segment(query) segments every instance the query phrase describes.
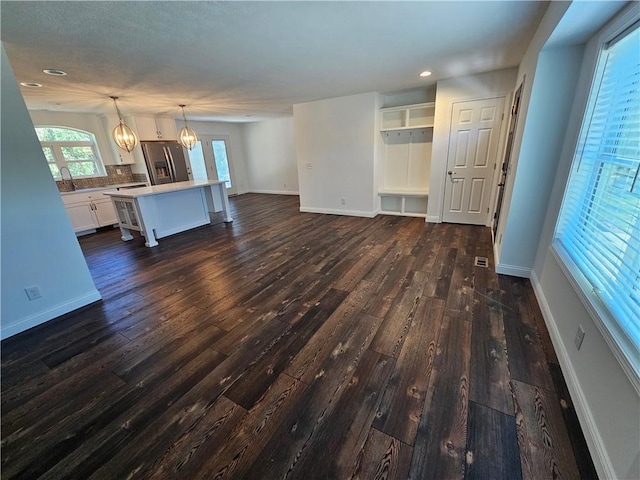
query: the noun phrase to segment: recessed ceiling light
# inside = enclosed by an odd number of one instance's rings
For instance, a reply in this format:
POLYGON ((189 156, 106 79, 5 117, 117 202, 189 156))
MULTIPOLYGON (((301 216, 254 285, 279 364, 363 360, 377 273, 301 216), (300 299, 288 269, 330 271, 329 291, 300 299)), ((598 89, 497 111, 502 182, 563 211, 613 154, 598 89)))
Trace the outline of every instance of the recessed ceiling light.
POLYGON ((42 87, 42 84, 33 82, 20 82, 20 85, 25 87, 34 88, 38 88, 42 87))
POLYGON ((428 71, 424 71, 420 73, 420 77, 427 77, 431 75, 432 73, 433 72, 426 70, 428 71))
POLYGON ((65 76, 68 74, 67 73, 61 70, 55 69, 45 69, 42 71, 46 74, 56 76, 65 76))

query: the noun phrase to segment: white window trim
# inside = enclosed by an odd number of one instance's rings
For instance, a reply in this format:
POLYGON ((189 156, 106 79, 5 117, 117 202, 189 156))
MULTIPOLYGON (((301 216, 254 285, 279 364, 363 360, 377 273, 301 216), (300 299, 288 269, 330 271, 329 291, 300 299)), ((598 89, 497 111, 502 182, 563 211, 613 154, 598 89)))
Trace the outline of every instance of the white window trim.
MULTIPOLYGON (((549 249, 574 290, 633 386, 640 395, 640 353, 618 322, 594 292, 591 284, 557 238, 559 221, 563 206, 570 175, 568 175, 563 191, 563 200, 554 229, 553 240, 549 249)), ((570 171, 573 171, 574 163, 580 159, 579 151, 587 131, 585 120, 593 109, 597 96, 597 90, 594 83, 601 78, 604 67, 603 57, 602 53, 607 44, 639 21, 640 13, 640 5, 634 3, 620 15, 609 25, 596 35, 597 41, 597 56, 591 73, 589 93, 585 108, 580 120, 580 130, 573 147, 570 171)))
MULTIPOLYGON (((92 148, 98 172, 97 175, 73 177, 76 178, 94 178, 107 176, 105 165, 99 150, 96 136, 93 132, 63 125, 35 125, 34 128, 55 128, 73 130, 80 132, 89 134, 93 136, 94 141, 40 141, 41 147, 49 147, 52 151, 55 159, 54 163, 47 160, 47 164, 53 163, 60 169, 64 167, 68 167, 68 163, 73 163, 73 161, 67 161, 62 152, 62 147, 67 146, 88 146, 92 148)), ((52 171, 52 176, 56 181, 60 181, 63 177, 56 177, 52 171)))

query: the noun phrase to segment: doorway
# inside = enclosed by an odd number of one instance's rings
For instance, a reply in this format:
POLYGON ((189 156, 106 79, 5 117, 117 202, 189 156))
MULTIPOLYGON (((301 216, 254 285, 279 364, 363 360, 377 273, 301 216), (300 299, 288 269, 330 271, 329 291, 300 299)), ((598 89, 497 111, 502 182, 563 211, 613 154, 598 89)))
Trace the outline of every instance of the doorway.
POLYGON ((488 225, 489 215, 489 205, 500 137, 504 97, 471 101, 459 102, 453 104, 447 165, 447 174, 444 194, 443 221, 450 223, 488 225))
POLYGON ((497 230, 503 201, 505 185, 510 162, 515 130, 517 126, 518 116, 524 81, 523 81, 515 92, 512 106, 504 159, 501 167, 500 178, 498 185, 496 208, 493 220, 492 229, 493 241, 496 243, 497 230))
POLYGON ((216 136, 198 135, 199 139, 195 147, 189 153, 189 157, 194 180, 217 180, 224 181, 229 195, 236 195, 238 192, 231 155, 230 146, 230 141, 228 136, 216 136))

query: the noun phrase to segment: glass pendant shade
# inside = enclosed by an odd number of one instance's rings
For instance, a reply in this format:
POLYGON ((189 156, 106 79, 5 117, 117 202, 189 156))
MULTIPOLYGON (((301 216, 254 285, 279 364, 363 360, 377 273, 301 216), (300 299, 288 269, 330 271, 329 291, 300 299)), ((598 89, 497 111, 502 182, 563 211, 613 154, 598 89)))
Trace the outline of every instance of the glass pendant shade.
POLYGON ((185 105, 178 105, 181 107, 183 116, 184 123, 184 127, 180 130, 178 138, 180 143, 189 150, 192 150, 195 146, 197 144, 198 140, 196 133, 191 129, 188 126, 184 110, 185 105))
POLYGON ((185 126, 180 130, 179 135, 179 140, 182 145, 187 149, 192 150, 195 146, 198 140, 195 132, 187 126, 185 126))
POLYGON ((129 152, 133 150, 137 143, 137 137, 130 127, 125 124, 121 122, 115 127, 112 133, 112 136, 116 144, 121 148, 129 152))
POLYGON ((116 102, 119 97, 111 96, 119 119, 119 123, 112 132, 113 139, 119 148, 131 152, 137 144, 138 140, 136 135, 131 128, 126 125, 123 121, 121 113, 116 102))

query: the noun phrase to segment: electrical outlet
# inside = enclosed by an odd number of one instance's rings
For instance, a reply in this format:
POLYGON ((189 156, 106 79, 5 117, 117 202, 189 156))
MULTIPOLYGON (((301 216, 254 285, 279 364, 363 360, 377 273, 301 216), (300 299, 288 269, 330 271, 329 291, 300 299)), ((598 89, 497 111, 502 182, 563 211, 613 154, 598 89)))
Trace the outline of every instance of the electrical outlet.
POLYGON ((116 168, 116 174, 118 175, 122 175, 122 170, 120 168, 116 168))
POLYGON ((25 288, 25 291, 28 298, 31 301, 42 297, 41 293, 38 286, 31 286, 25 288))
POLYGON ((286 190, 287 187, 287 183, 284 183, 283 186, 286 190))
POLYGON ((306 168, 308 169, 312 169, 312 163, 306 163, 306 168))
POLYGON ((340 200, 341 205, 344 205, 342 206, 346 205, 346 198, 344 197, 343 196, 340 200))
POLYGON ((583 328, 580 324, 579 326, 574 339, 574 343, 578 351, 579 349, 580 351, 585 335, 585 333, 583 328))

